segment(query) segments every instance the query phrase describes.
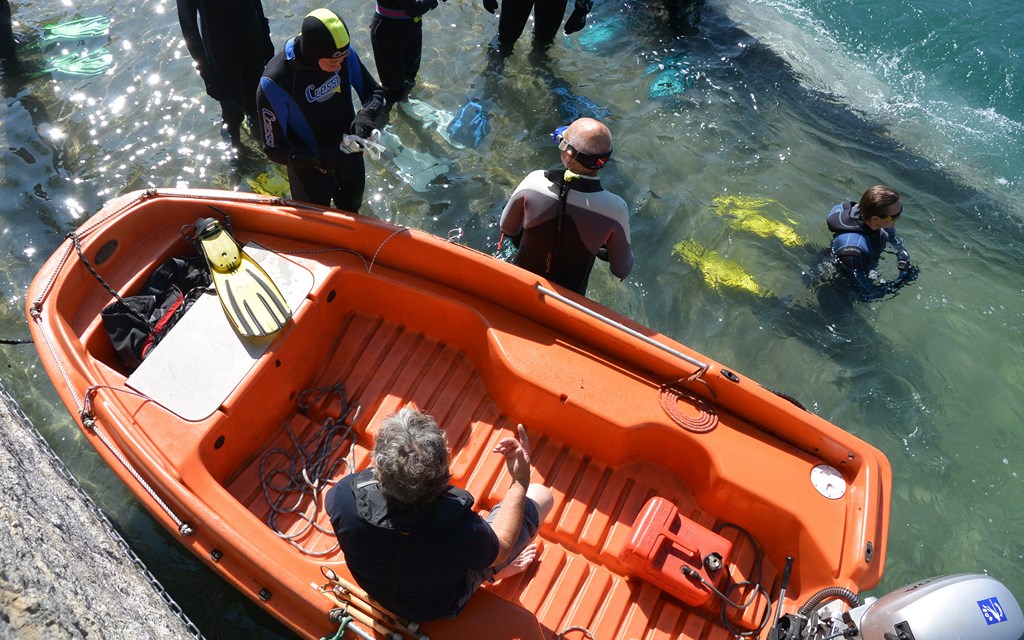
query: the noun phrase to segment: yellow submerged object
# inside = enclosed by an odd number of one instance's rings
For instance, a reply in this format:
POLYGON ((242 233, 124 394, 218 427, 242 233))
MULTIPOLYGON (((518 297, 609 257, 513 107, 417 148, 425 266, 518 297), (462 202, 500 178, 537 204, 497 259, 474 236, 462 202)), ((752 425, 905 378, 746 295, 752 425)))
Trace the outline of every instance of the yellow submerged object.
POLYGON ((246 182, 255 193, 276 197, 290 197, 290 184, 286 172, 280 165, 274 164, 269 171, 262 173, 255 178, 246 178, 246 182))
POLYGON ((729 217, 729 228, 750 233, 766 238, 775 237, 786 246, 799 246, 807 243, 796 232, 794 227, 797 223, 789 214, 788 210, 773 199, 760 197, 742 196, 718 196, 712 199, 712 209, 717 215, 729 217), (763 214, 770 206, 781 210, 786 222, 775 221, 763 214))
POLYGON ((683 261, 701 272, 706 283, 717 291, 724 287, 746 291, 762 297, 770 295, 770 292, 758 284, 750 274, 737 262, 724 258, 717 252, 704 246, 693 240, 685 240, 674 245, 674 253, 683 261))

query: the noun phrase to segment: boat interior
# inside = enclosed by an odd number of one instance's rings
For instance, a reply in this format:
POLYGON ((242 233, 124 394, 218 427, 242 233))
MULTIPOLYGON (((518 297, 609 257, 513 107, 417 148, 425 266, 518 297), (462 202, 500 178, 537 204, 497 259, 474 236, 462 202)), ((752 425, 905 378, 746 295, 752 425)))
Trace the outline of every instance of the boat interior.
MULTIPOLYGON (((452 283, 383 255, 388 241, 399 254, 422 240, 370 234, 356 250, 346 250, 346 235, 328 238, 282 236, 238 211, 235 237, 269 249, 305 275, 290 322, 276 336, 254 341, 237 367, 203 331, 209 322, 193 307, 198 323, 178 337, 195 348, 188 356, 174 354, 171 342, 157 345, 168 353, 147 382, 121 365, 96 315, 111 298, 83 268, 76 287, 63 287, 61 308, 71 309, 68 328, 82 340, 89 367, 103 383, 135 393, 100 392, 96 399, 102 413, 127 417, 132 426, 114 438, 156 469, 151 484, 170 479, 195 496, 198 506, 172 502, 188 513, 209 513, 211 544, 231 556, 254 554, 259 565, 235 586, 301 592, 322 581, 322 565, 345 572, 322 502, 327 486, 345 474, 367 467, 375 430, 385 416, 409 405, 431 414, 444 429, 452 451, 452 483, 473 493, 482 515, 499 503, 509 482, 502 458, 490 450, 522 422, 529 437, 535 479, 552 489, 556 505, 540 527, 538 559, 523 573, 484 587, 459 618, 425 626, 436 637, 487 637, 497 623, 515 631, 504 637, 548 638, 577 625, 599 639, 728 638, 733 630, 754 631, 772 615, 785 557, 798 557, 787 592, 794 598, 833 584, 837 575, 869 580, 875 566, 850 567, 849 539, 875 535, 858 529, 851 499, 824 500, 807 479, 827 455, 794 446, 739 415, 688 392, 671 396, 673 411, 696 422, 713 412, 713 428, 701 431, 684 428, 664 409, 664 386, 673 381, 645 350, 609 349, 614 331, 581 321, 560 326, 548 321, 551 303, 534 291, 484 298, 460 283, 485 256, 474 253, 462 262, 439 253, 431 261, 451 260, 452 283), (224 390, 201 416, 175 410, 177 384, 223 365, 224 390), (687 563, 700 570, 721 596, 679 570, 687 563), (713 547, 721 557, 722 569, 710 569, 701 561, 713 547)), ((183 202, 163 225, 138 230, 131 253, 156 262, 191 250, 178 228, 206 212, 200 203, 183 202)), ((96 266, 123 293, 137 287, 147 268, 136 257, 96 266)), ((851 458, 843 473, 856 477, 868 465, 851 458)), ((281 610, 301 605, 279 597, 265 606, 281 610)), ((95 248, 110 243, 105 230, 89 242, 95 248)), ((693 368, 679 361, 677 378, 685 379, 693 368)))

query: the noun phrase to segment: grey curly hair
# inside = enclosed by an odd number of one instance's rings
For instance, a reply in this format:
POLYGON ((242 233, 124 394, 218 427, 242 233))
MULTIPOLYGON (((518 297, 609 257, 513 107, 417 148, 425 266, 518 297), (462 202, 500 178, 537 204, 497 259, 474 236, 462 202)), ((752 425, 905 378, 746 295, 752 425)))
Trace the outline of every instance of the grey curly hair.
POLYGON ((404 510, 428 504, 445 490, 451 477, 449 469, 450 456, 445 435, 431 416, 412 409, 406 408, 385 418, 376 435, 372 455, 374 474, 381 491, 392 505, 404 510))

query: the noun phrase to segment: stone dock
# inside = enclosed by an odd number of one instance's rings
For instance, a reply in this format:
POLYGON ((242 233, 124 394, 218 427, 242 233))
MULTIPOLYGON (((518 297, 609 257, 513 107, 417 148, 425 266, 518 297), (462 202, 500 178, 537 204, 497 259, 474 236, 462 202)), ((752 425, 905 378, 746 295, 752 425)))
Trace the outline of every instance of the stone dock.
POLYGON ((167 599, 157 581, 136 557, 105 516, 83 492, 0 383, 0 640, 13 639, 25 640, 97 638, 153 638, 168 639, 203 638, 194 625, 167 599))

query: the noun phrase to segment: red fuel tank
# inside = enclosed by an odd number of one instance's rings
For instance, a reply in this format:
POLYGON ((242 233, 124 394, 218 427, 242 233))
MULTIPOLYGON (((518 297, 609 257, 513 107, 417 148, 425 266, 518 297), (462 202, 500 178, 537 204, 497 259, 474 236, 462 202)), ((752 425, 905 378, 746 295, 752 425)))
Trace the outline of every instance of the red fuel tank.
POLYGON ((666 499, 654 496, 648 501, 633 525, 630 538, 620 555, 620 559, 634 575, 652 583, 689 605, 698 606, 707 603, 713 593, 692 571, 721 590, 719 583, 726 573, 725 568, 732 545, 728 540, 679 513, 678 508, 666 499))

